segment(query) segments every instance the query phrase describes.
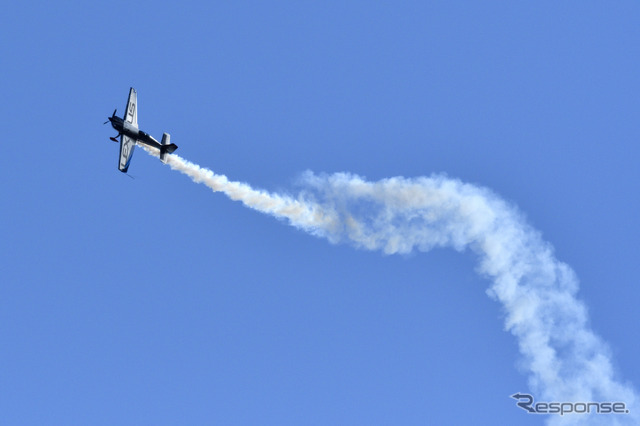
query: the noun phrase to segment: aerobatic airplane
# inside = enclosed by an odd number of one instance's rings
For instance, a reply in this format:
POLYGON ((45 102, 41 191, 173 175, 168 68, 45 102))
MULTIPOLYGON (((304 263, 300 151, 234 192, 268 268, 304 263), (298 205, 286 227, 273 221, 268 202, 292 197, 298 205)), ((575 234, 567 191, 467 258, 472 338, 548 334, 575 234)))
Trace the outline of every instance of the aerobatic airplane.
POLYGON ((138 129, 137 112, 137 91, 131 86, 124 118, 116 117, 117 108, 105 124, 110 121, 114 129, 118 131, 118 136, 109 138, 114 142, 118 142, 117 137, 120 136, 120 152, 118 168, 121 172, 126 173, 129 167, 131 159, 136 143, 144 144, 159 149, 161 161, 165 162, 166 154, 174 152, 178 147, 174 144, 170 142, 170 134, 164 133, 160 143, 150 135, 138 129))

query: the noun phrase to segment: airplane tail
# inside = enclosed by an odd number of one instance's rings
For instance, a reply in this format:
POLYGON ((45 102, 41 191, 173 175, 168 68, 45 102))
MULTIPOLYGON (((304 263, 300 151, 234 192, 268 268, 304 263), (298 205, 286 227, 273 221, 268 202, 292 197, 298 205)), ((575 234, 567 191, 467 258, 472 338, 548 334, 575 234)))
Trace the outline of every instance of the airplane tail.
POLYGON ((160 158, 161 162, 166 162, 166 154, 168 153, 172 153, 178 148, 176 144, 170 143, 170 135, 167 133, 163 133, 163 136, 161 141, 160 158))

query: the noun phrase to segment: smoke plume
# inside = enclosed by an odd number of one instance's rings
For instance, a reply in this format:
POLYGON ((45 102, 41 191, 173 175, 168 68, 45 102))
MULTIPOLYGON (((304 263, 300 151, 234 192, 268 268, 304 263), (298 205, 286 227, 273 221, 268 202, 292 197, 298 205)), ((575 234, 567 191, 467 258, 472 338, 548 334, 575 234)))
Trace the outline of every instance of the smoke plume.
MULTIPOLYGON (((553 424, 589 423, 638 423, 638 399, 632 386, 616 380, 608 347, 589 327, 586 306, 577 298, 578 282, 572 268, 554 258, 553 248, 528 224, 517 210, 489 190, 440 175, 408 179, 397 177, 370 182, 351 174, 318 175, 308 172, 302 176, 303 190, 296 196, 281 195, 254 189, 247 184, 233 181, 174 155, 169 155, 167 163, 172 168, 248 207, 288 221, 291 225, 335 243, 346 242, 366 250, 380 250, 388 254, 427 251, 435 247, 451 247, 457 250, 470 249, 479 256, 478 272, 493 282, 486 293, 503 305, 505 316, 505 328, 515 336, 529 374, 531 390, 538 401, 624 401, 631 413, 626 415, 586 415, 544 416, 553 424)), ((149 152, 157 157, 157 151, 144 147, 149 152)))

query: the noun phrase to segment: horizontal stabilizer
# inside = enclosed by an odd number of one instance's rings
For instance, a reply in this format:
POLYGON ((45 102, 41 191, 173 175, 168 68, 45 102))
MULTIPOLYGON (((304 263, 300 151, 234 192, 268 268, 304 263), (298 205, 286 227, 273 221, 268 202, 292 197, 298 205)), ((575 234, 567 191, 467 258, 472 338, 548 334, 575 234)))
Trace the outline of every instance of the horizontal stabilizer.
POLYGON ((161 142, 160 157, 161 161, 166 162, 166 155, 168 152, 168 154, 172 153, 178 148, 176 144, 170 143, 170 135, 167 133, 163 133, 163 136, 161 142))

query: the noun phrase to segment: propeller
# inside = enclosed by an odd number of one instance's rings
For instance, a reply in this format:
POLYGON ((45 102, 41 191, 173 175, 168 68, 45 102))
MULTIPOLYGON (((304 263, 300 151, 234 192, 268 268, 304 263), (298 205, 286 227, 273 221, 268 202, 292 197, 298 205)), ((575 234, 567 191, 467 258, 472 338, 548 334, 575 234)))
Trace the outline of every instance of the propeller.
MULTIPOLYGON (((114 111, 111 117, 111 118, 115 117, 117 111, 117 107, 115 110, 114 108, 114 111)), ((103 123, 104 124, 106 124, 110 121, 108 120, 103 123)))

